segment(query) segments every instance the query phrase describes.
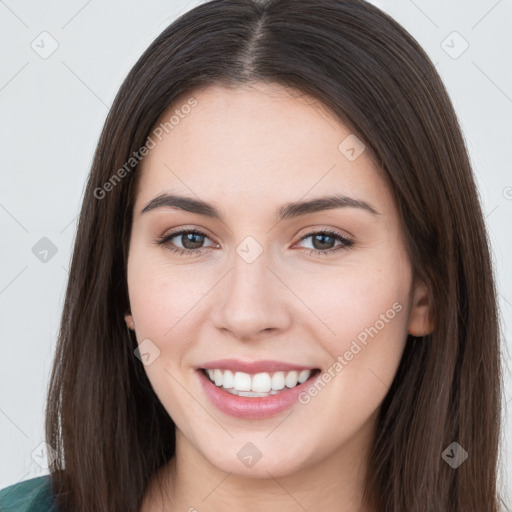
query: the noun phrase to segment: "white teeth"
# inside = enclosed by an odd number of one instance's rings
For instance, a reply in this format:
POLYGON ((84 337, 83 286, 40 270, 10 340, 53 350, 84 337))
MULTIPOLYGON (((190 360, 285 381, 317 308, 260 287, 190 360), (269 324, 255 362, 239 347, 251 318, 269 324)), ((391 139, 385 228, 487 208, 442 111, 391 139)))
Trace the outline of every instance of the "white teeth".
POLYGON ((271 384, 271 376, 267 373, 257 373, 252 378, 252 388, 251 386, 252 391, 257 392, 268 393, 272 389, 271 384))
POLYGON ((243 372, 233 372, 229 370, 213 369, 207 369, 207 373, 210 379, 216 386, 221 387, 233 394, 241 396, 256 396, 261 397, 276 394, 285 388, 285 386, 289 389, 305 382, 311 376, 312 370, 303 370, 299 372, 294 370, 288 372, 280 371, 272 373, 264 372, 254 374, 250 374, 243 372))
POLYGON ((305 382, 310 376, 311 375, 311 371, 309 370, 304 370, 300 372, 298 376, 298 382, 301 384, 305 382))
POLYGON ((284 388, 285 384, 284 371, 280 371, 273 374, 272 379, 272 389, 275 390, 280 390, 284 388))
POLYGON ((293 387, 297 384, 298 378, 298 372, 296 371, 290 371, 292 372, 288 372, 285 378, 285 383, 288 388, 292 388, 293 387))
POLYGON ((251 377, 249 374, 242 372, 236 372, 234 376, 233 388, 239 391, 251 391, 251 377))
POLYGON ((277 391, 273 390, 267 393, 262 392, 244 391, 239 391, 232 389, 226 389, 226 391, 232 394, 234 394, 238 396, 251 397, 264 397, 272 395, 279 393, 279 391, 277 391))
POLYGON ((233 372, 229 370, 225 370, 223 373, 223 379, 222 386, 227 389, 235 387, 234 386, 234 376, 233 372))
POLYGON ((213 373, 214 373, 214 381, 217 386, 221 386, 223 382, 223 375, 221 370, 217 369, 215 369, 213 373))

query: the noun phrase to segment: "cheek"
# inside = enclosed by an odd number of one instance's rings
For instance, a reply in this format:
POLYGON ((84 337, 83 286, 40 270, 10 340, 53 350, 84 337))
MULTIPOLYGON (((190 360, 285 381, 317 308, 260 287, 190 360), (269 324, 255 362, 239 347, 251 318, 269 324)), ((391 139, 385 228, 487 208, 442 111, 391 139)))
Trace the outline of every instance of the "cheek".
POLYGON ((403 333, 407 326, 407 312, 410 277, 406 266, 391 270, 367 266, 362 268, 353 267, 339 272, 316 276, 313 281, 304 278, 296 283, 297 295, 305 297, 308 306, 312 313, 310 324, 317 334, 318 339, 329 345, 331 354, 344 352, 349 349, 351 340, 358 339, 363 343, 367 339, 378 335, 382 338, 397 339, 397 334, 403 333))
POLYGON ((141 251, 131 253, 128 268, 128 285, 131 310, 137 326, 137 333, 156 340, 163 340, 168 337, 175 337, 174 333, 189 316, 194 314, 194 307, 208 290, 208 286, 203 279, 189 269, 179 266, 167 264, 160 259, 150 258, 141 251))
POLYGON ((187 352, 197 334, 194 329, 198 322, 196 315, 198 301, 207 292, 197 286, 196 279, 192 284, 189 272, 174 268, 164 268, 161 263, 138 260, 134 251, 128 266, 128 283, 131 311, 135 320, 137 341, 140 345, 150 340, 149 346, 152 357, 152 363, 143 366, 154 391, 166 409, 176 422, 188 416, 189 398, 183 387, 182 365, 187 352))
POLYGON ((145 370, 156 392, 164 402, 170 400, 176 402, 172 405, 173 411, 179 405, 173 397, 180 396, 182 389, 171 377, 180 375, 185 367, 190 368, 189 351, 197 342, 199 331, 204 320, 201 314, 208 293, 218 279, 217 275, 211 276, 175 264, 171 265, 161 261, 150 261, 145 253, 146 259, 138 259, 135 251, 128 267, 128 283, 131 311, 135 321, 137 338, 139 345, 149 339, 153 350, 160 355, 153 365, 145 365, 145 370), (170 386, 175 387, 174 392, 168 394, 170 386))
MULTIPOLYGON (((363 267, 346 270, 315 281, 315 286, 308 289, 308 305, 320 319, 312 319, 308 323, 325 352, 331 356, 326 363, 326 378, 333 384, 328 386, 333 392, 331 398, 335 403, 342 396, 344 413, 350 410, 354 417, 361 415, 361 420, 378 406, 392 382, 401 359, 407 336, 410 281, 410 269, 404 259, 399 265, 394 257, 390 257, 387 265, 384 258, 374 265, 368 264, 363 267)), ((305 294, 309 283, 304 283, 302 289, 305 294)))
POLYGON ((326 448, 334 450, 339 439, 348 439, 369 422, 380 406, 390 387, 399 365, 407 336, 408 284, 397 273, 380 278, 381 273, 367 274, 364 279, 357 276, 345 276, 343 287, 338 287, 336 292, 316 296, 312 309, 316 307, 331 333, 318 320, 314 329, 317 334, 316 338, 326 352, 332 356, 327 358, 322 378, 323 384, 312 386, 301 396, 300 401, 308 410, 308 416, 325 418, 328 410, 329 421, 317 426, 319 437, 331 440, 326 448))

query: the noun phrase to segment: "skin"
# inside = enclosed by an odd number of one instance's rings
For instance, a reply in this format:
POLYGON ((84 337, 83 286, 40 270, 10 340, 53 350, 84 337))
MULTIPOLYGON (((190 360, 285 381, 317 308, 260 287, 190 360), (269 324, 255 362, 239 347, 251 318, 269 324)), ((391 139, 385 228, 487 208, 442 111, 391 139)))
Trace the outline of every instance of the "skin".
MULTIPOLYGON (((161 353, 145 370, 154 390, 176 425, 176 456, 152 478, 141 511, 183 510, 198 511, 232 510, 257 511, 335 510, 342 512, 368 510, 361 502, 368 452, 374 439, 379 408, 398 367, 408 333, 419 337, 430 332, 426 286, 413 280, 394 198, 367 150, 351 162, 337 147, 351 132, 318 102, 277 85, 258 84, 233 90, 211 85, 192 91, 198 103, 145 157, 136 193, 128 265, 129 310, 125 320, 135 331, 139 343, 148 338, 161 353), (275 359, 327 370, 365 327, 371 326, 397 302, 403 307, 308 404, 299 404, 272 418, 250 420, 231 417, 218 410, 204 394, 194 367, 205 361, 230 357, 248 360, 275 359), (370 203, 379 215, 351 207, 326 210, 276 222, 275 211, 285 203, 328 195, 335 191, 370 203), (211 202, 222 214, 223 221, 169 207, 139 213, 150 200, 166 191, 211 202), (196 228, 207 233, 199 255, 185 256, 171 252, 168 247, 194 248, 182 235, 174 238, 164 247, 153 241, 177 228, 196 228), (322 229, 333 230, 356 242, 347 250, 336 237, 322 247, 339 249, 329 254, 311 254, 311 249, 322 248, 313 235, 322 229), (249 265, 235 249, 249 235, 264 249, 261 255, 249 265), (244 466, 236 454, 248 441, 256 445, 263 456, 252 468, 244 466)), ((189 93, 162 116, 162 121, 193 95, 189 93)))

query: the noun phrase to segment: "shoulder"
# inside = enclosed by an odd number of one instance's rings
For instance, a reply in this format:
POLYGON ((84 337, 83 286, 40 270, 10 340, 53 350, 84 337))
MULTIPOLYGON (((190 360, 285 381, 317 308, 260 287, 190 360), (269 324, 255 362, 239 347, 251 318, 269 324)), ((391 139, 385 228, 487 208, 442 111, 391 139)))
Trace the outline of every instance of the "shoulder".
POLYGON ((0 490, 0 510, 3 512, 56 512, 56 507, 54 503, 51 487, 51 475, 45 475, 13 484, 0 490))

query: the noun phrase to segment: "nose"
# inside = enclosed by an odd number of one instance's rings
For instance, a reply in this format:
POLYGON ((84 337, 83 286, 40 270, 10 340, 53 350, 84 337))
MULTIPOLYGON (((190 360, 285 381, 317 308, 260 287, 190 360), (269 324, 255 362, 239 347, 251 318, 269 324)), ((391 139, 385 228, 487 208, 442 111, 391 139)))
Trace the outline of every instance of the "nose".
POLYGON ((270 268, 268 259, 264 251, 256 260, 250 264, 236 254, 232 268, 217 287, 213 317, 214 324, 217 329, 227 332, 238 340, 245 341, 257 339, 287 329, 291 320, 291 299, 293 295, 274 270, 270 268))

